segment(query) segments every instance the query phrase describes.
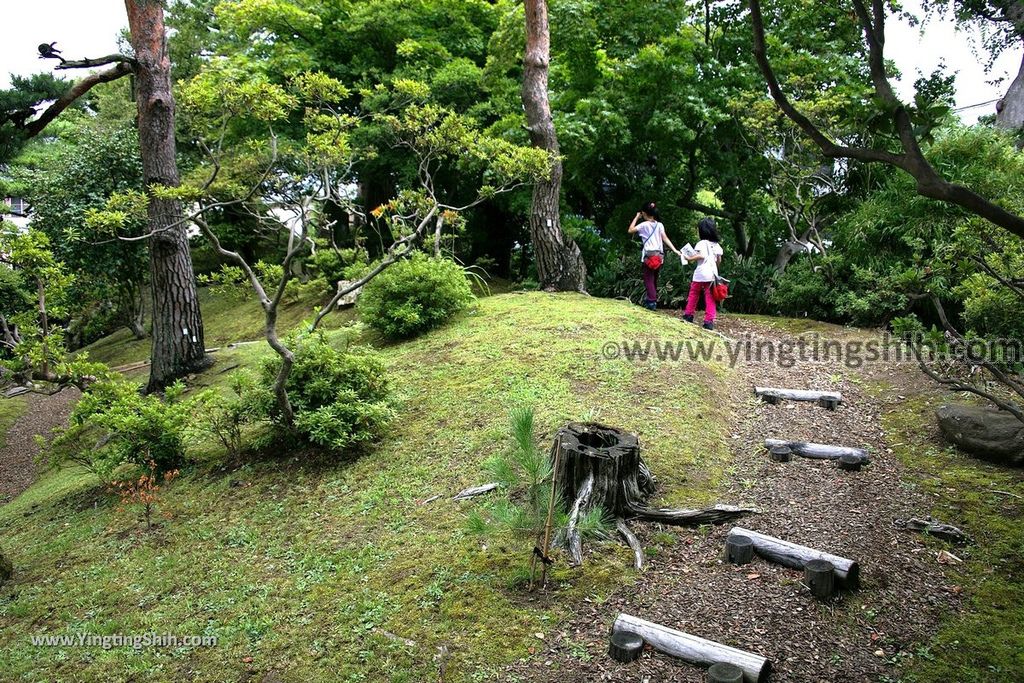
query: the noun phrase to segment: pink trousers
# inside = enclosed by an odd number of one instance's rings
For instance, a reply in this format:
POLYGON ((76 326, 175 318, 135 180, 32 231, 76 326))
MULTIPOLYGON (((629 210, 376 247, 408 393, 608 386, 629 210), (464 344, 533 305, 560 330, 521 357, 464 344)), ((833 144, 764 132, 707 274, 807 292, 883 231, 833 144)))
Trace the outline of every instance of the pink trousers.
POLYGON ((712 282, 702 282, 692 281, 690 288, 687 303, 684 313, 689 316, 693 316, 697 310, 698 300, 702 292, 704 293, 705 309, 705 313, 704 322, 714 322, 716 315, 716 304, 712 296, 711 291, 712 282))

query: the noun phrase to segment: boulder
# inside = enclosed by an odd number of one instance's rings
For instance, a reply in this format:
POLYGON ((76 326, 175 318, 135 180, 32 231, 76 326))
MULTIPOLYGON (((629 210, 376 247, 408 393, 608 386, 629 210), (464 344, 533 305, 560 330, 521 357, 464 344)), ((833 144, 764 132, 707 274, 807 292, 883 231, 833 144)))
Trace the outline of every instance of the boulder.
MULTIPOLYGON (((348 308, 355 305, 362 290, 362 287, 359 287, 340 298, 337 303, 337 308, 348 308)), ((357 282, 356 280, 343 280, 338 282, 337 289, 338 292, 344 291, 357 282)))
POLYGON ((936 412, 940 428, 947 438, 967 452, 980 458, 1007 465, 1020 466, 1024 465, 1024 423, 1010 413, 986 406, 960 405, 942 405, 936 412))
POLYGON ((13 566, 9 559, 0 552, 0 587, 10 578, 13 573, 13 566))

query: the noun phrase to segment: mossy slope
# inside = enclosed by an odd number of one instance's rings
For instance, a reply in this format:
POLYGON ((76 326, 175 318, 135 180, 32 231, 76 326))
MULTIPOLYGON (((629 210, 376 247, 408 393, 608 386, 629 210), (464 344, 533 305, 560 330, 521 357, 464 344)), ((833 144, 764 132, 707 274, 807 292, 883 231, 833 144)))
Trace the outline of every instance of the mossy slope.
POLYGON ((486 680, 487 672, 527 653, 539 634, 551 634, 570 603, 586 597, 599 601, 621 582, 630 580, 629 553, 612 544, 597 547, 583 570, 558 569, 556 597, 534 604, 507 586, 511 563, 527 562, 520 549, 488 546, 463 531, 469 504, 452 504, 450 494, 483 480, 482 461, 505 446, 509 408, 521 404, 533 404, 545 440, 566 420, 597 420, 639 433, 650 465, 662 483, 659 504, 696 505, 711 501, 728 462, 721 405, 728 373, 724 366, 695 362, 604 360, 601 349, 608 342, 697 339, 704 331, 623 303, 574 295, 523 293, 487 297, 447 326, 418 340, 384 348, 399 398, 399 415, 385 441, 374 451, 350 462, 330 462, 296 453, 229 473, 189 472, 168 489, 163 508, 173 516, 152 534, 142 533, 130 513, 117 512, 88 475, 72 468, 50 474, 10 505, 0 508, 0 538, 19 570, 15 582, 0 592, 0 671, 13 680, 168 680, 233 681, 274 672, 283 681, 435 681, 438 647, 447 647, 447 681, 486 680), (33 648, 28 637, 42 633, 136 633, 149 632, 218 635, 218 647, 165 649, 33 648), (416 641, 414 647, 385 633, 416 641))

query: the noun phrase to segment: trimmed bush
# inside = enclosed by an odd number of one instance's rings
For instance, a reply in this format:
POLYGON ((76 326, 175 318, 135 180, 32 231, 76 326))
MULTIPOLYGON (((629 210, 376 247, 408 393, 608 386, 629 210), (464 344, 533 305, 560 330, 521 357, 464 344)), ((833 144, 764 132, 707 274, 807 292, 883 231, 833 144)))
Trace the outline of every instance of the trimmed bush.
MULTIPOLYGON (((393 411, 388 401, 389 387, 383 362, 378 355, 367 349, 338 350, 331 346, 322 335, 317 334, 294 341, 295 362, 286 386, 295 415, 295 428, 309 443, 339 452, 365 445, 377 439, 393 416, 393 411)), ((261 404, 269 414, 273 409, 272 388, 282 361, 278 356, 267 358, 262 366, 256 390, 264 401, 254 401, 252 405, 261 404)))
POLYGON ((452 261, 416 253, 410 258, 395 264, 378 275, 365 286, 357 304, 362 319, 371 327, 386 337, 393 339, 409 338, 438 327, 457 312, 467 307, 474 298, 463 269, 452 261))

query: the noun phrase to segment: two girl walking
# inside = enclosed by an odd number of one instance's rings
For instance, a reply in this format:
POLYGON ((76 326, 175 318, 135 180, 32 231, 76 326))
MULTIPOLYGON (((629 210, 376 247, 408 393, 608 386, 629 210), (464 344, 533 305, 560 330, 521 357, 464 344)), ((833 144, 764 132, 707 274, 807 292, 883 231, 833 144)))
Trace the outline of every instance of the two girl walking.
POLYGON ((664 246, 688 262, 699 262, 694 272, 683 318, 693 323, 699 299, 703 294, 705 305, 704 329, 713 329, 717 311, 716 302, 712 294, 712 288, 715 284, 723 250, 720 245, 715 221, 708 216, 700 220, 697 227, 699 240, 693 248, 693 253, 687 256, 674 246, 668 237, 664 226, 659 220, 659 214, 655 202, 649 202, 635 216, 628 229, 629 234, 637 234, 643 242, 642 253, 642 275, 646 291, 645 307, 655 311, 657 303, 657 274, 664 260, 664 246))

